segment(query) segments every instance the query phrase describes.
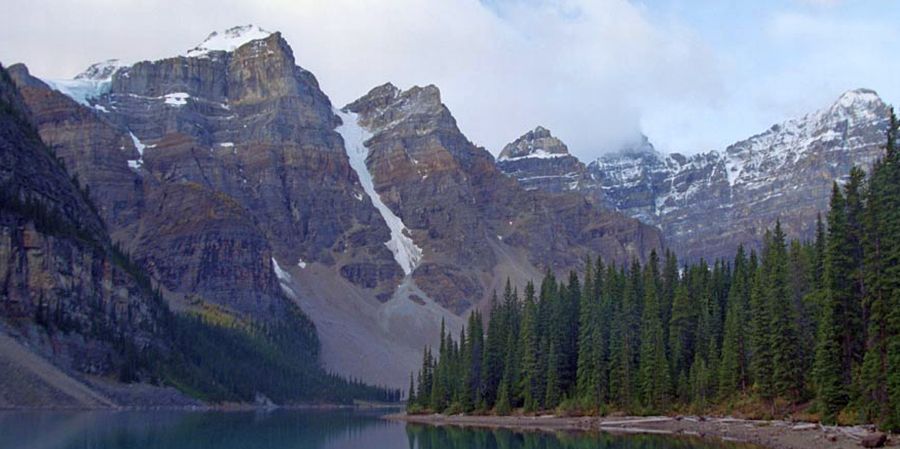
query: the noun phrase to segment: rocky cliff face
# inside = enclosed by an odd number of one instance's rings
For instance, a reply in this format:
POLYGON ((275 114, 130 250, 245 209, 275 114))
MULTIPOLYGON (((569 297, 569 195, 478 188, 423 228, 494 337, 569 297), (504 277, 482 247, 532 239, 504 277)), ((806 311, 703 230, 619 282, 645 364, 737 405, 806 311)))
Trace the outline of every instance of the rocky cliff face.
MULTIPOLYGON (((505 254, 516 253, 535 268, 565 270, 578 266, 588 253, 601 254, 611 260, 623 262, 632 257, 642 257, 661 244, 652 230, 622 216, 597 209, 576 194, 531 191, 503 175, 488 152, 474 145, 461 133, 448 109, 441 103, 439 90, 433 86, 415 87, 404 92, 387 83, 344 108, 372 135, 365 143, 368 153, 366 164, 374 179, 375 189, 391 210, 401 217, 415 242, 424 248, 424 259, 413 275, 418 286, 439 303, 459 314, 486 298, 490 285, 483 282, 500 263, 505 254)), ((531 136, 541 145, 554 141, 544 129, 531 136)), ((566 157, 565 147, 547 145, 541 152, 566 157)), ((510 157, 516 158, 515 149, 510 149, 510 157)))
POLYGON ((62 162, 42 143, 23 100, 6 71, 0 66, 0 314, 6 326, 64 368, 92 374, 113 374, 124 363, 123 344, 140 351, 149 347, 165 349, 167 342, 157 338, 167 312, 144 279, 134 274, 133 268, 123 256, 114 250, 103 223, 78 186, 69 176, 62 162), (40 332, 38 326, 65 332, 58 334, 40 332))
POLYGON ((570 154, 565 144, 551 135, 550 131, 539 126, 515 141, 505 146, 497 160, 498 167, 505 173, 515 177, 526 190, 539 190, 556 193, 574 190, 580 190, 591 184, 592 180, 587 175, 586 165, 570 154))
MULTIPOLYGON (((780 219, 789 236, 811 239, 817 212, 826 211, 833 181, 843 179, 853 165, 868 167, 882 154, 890 110, 873 91, 861 89, 847 92, 828 108, 774 126, 765 132, 730 146, 724 150, 685 156, 677 153, 665 155, 656 151, 646 142, 636 148, 608 154, 589 164, 587 170, 591 183, 581 183, 576 189, 600 202, 662 229, 668 245, 687 259, 731 257, 739 242, 757 246, 765 229, 780 219)), ((543 159, 532 159, 545 167, 528 170, 504 170, 521 180, 548 169, 543 159)))
POLYGON ((622 262, 662 246, 659 233, 635 220, 596 207, 577 194, 530 191, 500 173, 492 156, 466 139, 433 85, 402 91, 391 85, 380 86, 342 110, 335 110, 312 74, 297 65, 291 49, 278 33, 269 33, 254 27, 239 27, 215 34, 183 56, 125 66, 113 62, 96 65, 74 80, 42 82, 20 65, 13 72, 43 136, 87 186, 113 236, 158 280, 172 305, 198 311, 211 309, 240 320, 266 322, 278 318, 284 295, 297 302, 316 322, 322 341, 322 359, 329 369, 374 382, 405 388, 409 373, 419 363, 422 344, 436 341, 441 320, 458 329, 467 311, 480 304, 509 277, 519 282, 538 277, 544 268, 562 271, 579 266, 589 253, 622 262))

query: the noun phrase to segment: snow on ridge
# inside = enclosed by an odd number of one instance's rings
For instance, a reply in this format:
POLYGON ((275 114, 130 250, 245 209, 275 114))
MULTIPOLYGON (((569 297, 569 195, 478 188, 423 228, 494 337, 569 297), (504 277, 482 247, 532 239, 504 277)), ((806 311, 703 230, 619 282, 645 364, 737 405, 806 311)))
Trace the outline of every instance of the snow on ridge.
POLYGON ((567 153, 553 153, 546 151, 542 149, 537 149, 532 151, 527 154, 520 156, 511 157, 503 156, 499 157, 498 160, 503 161, 513 161, 527 159, 531 158, 542 159, 550 159, 571 156, 567 153))
POLYGON ((374 187, 373 177, 366 164, 366 159, 369 153, 365 143, 373 134, 359 125, 356 113, 335 110, 336 114, 340 116, 343 123, 335 129, 343 138, 345 148, 351 167, 356 173, 364 190, 390 229, 390 239, 385 244, 392 253, 395 259, 406 275, 410 275, 418 265, 422 258, 423 252, 406 233, 407 229, 401 219, 384 203, 374 187))
POLYGON ((187 99, 191 97, 190 94, 183 92, 176 92, 167 94, 162 97, 164 100, 165 104, 172 106, 177 107, 183 106, 187 104, 187 99))
POLYGON ((118 59, 109 59, 104 61, 98 62, 91 65, 82 72, 74 77, 75 80, 110 80, 115 72, 130 65, 118 59))
POLYGON ((214 51, 220 51, 231 52, 245 44, 255 40, 265 39, 271 35, 272 33, 252 24, 241 26, 236 26, 220 32, 216 31, 212 32, 202 43, 187 52, 184 56, 191 57, 203 57, 214 51))

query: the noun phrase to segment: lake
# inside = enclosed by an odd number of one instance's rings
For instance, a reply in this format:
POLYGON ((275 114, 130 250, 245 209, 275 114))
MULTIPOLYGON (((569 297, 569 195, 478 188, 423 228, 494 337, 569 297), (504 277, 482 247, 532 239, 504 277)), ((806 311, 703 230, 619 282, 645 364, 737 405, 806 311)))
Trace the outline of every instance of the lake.
POLYGON ((87 412, 0 412, 0 449, 327 449, 589 449, 732 449, 740 446, 692 440, 651 436, 614 436, 603 434, 576 434, 522 433, 505 430, 488 430, 425 426, 386 421, 379 418, 384 411, 315 411, 278 410, 267 412, 109 411, 87 412))

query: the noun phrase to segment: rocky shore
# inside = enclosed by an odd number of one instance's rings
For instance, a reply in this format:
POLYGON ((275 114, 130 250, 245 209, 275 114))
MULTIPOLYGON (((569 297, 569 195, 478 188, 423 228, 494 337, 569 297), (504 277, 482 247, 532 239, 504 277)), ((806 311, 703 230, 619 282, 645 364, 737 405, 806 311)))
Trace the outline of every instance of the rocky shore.
MULTIPOLYGON (((819 424, 782 421, 770 421, 690 416, 618 417, 561 417, 552 415, 536 416, 511 416, 419 415, 395 414, 384 417, 387 419, 412 423, 469 427, 496 428, 531 431, 559 431, 604 432, 620 434, 651 434, 708 438, 731 442, 752 444, 772 449, 804 449, 813 448, 844 449, 864 447, 879 447, 876 440, 882 435, 869 426, 842 427, 838 426, 823 426, 819 424)), ((881 443, 889 447, 896 447, 900 441, 895 437, 881 443)))

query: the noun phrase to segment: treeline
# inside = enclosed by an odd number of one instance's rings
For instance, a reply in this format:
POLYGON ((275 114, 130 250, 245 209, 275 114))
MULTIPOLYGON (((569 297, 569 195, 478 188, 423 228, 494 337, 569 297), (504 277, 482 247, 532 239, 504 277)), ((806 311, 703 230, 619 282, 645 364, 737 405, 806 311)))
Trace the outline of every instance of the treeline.
POLYGON ((544 410, 578 413, 604 413, 614 410, 643 414, 680 410, 729 410, 752 406, 768 415, 810 405, 804 410, 818 415, 823 422, 876 422, 886 429, 900 429, 900 159, 895 146, 896 118, 892 118, 886 153, 868 176, 855 167, 842 187, 835 183, 826 225, 820 216, 813 242, 786 241, 780 222, 765 234, 761 252, 738 250, 734 260, 680 266, 675 255, 667 250, 661 261, 655 251, 643 266, 636 261, 625 267, 588 260, 581 276, 573 272, 564 281, 547 272, 539 286, 529 283, 521 294, 507 283, 503 298, 493 297, 488 324, 477 310, 470 315, 467 326, 456 339, 442 330, 437 354, 425 347, 423 366, 415 379, 411 375, 409 411, 477 412, 505 414, 520 408, 526 413, 544 410))
POLYGON ((319 342, 313 325, 299 309, 293 309, 280 326, 266 328, 256 327, 247 329, 211 324, 199 316, 175 315, 171 338, 178 351, 162 363, 152 367, 152 372, 158 373, 164 383, 171 384, 195 397, 212 402, 232 401, 251 402, 266 398, 278 404, 291 404, 313 402, 341 403, 348 404, 356 400, 380 402, 399 402, 401 393, 399 389, 373 386, 325 372, 319 364, 319 342))

